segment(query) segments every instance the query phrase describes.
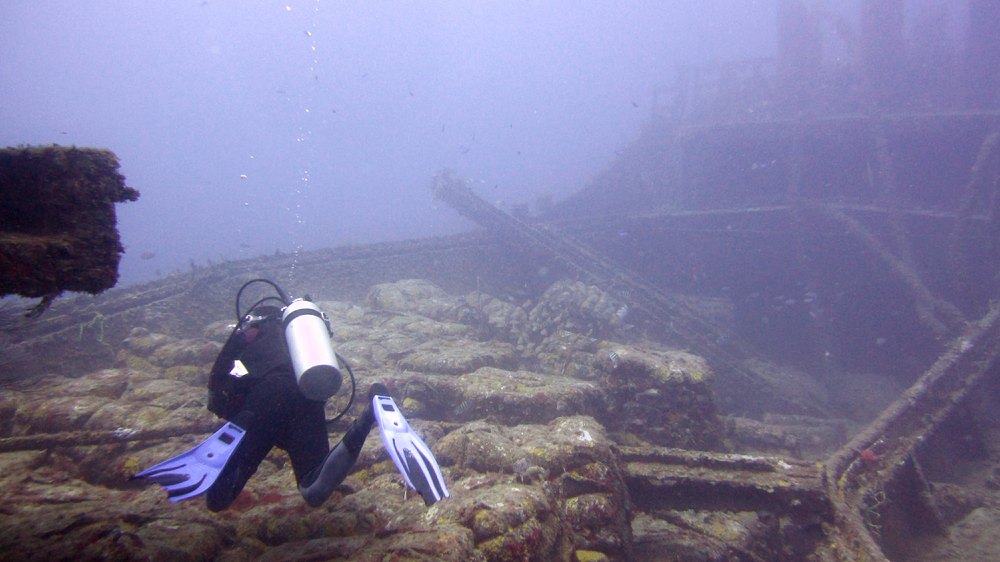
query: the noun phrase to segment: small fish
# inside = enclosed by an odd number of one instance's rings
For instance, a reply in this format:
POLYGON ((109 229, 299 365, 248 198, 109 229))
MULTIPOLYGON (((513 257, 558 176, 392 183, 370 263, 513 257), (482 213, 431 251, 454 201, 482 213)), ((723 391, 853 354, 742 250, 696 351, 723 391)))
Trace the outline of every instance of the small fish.
POLYGON ((630 310, 627 304, 624 304, 620 307, 619 307, 615 313, 615 315, 620 321, 624 321, 628 315, 630 310))
POLYGON ((466 399, 461 402, 454 410, 454 414, 456 417, 460 417, 472 411, 476 406, 476 402, 471 399, 466 399))
POLYGON ((127 439, 139 431, 133 428, 121 427, 117 427, 113 432, 113 434, 116 438, 124 440, 127 439))
POLYGON ((617 368, 620 360, 620 356, 614 351, 608 352, 608 359, 610 360, 613 369, 617 368))
POLYGON ((156 254, 153 252, 149 251, 145 251, 140 254, 140 259, 145 260, 149 260, 155 258, 156 254))

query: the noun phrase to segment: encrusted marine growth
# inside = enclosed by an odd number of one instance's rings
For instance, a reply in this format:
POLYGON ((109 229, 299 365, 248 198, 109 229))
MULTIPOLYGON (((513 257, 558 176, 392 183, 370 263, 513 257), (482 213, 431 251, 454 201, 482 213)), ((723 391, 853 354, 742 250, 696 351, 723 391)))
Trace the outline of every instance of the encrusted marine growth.
POLYGON ((652 443, 668 446, 705 450, 719 449, 722 444, 722 426, 713 397, 711 387, 713 375, 706 362, 700 357, 682 351, 651 351, 623 345, 604 346, 597 361, 603 373, 601 384, 606 396, 608 414, 600 419, 610 430, 633 433, 652 443))
POLYGON ((559 330, 564 330, 596 338, 610 338, 621 325, 622 315, 617 314, 623 305, 596 287, 581 282, 561 281, 552 285, 541 297, 538 303, 529 313, 529 329, 533 340, 538 341, 547 337, 559 330))
POLYGON ((0 149, 0 296, 11 294, 44 298, 40 311, 62 291, 76 291, 96 294, 114 286, 118 278, 117 268, 123 249, 116 227, 115 203, 137 200, 139 192, 125 185, 125 179, 118 171, 119 164, 115 155, 107 150, 50 146, 0 149))

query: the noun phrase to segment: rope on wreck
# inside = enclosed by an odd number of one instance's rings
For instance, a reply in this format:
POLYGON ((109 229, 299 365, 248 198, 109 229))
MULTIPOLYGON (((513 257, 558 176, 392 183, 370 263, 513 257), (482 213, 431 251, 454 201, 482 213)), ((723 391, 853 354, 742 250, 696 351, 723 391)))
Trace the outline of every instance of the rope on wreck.
POLYGON ((0 453, 23 451, 37 451, 55 448, 104 445, 159 440, 196 434, 204 434, 213 430, 218 423, 211 421, 206 421, 179 427, 172 427, 146 430, 120 427, 113 430, 92 430, 37 434, 0 438, 0 453))

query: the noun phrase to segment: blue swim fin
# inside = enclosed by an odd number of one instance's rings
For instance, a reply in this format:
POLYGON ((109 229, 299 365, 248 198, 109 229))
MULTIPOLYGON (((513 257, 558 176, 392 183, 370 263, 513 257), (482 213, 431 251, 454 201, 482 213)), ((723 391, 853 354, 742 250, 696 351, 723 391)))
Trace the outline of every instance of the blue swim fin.
POLYGON ((374 395, 372 405, 385 448, 409 486, 418 492, 428 506, 449 496, 440 468, 429 448, 411 428, 391 397, 386 395, 374 395))
POLYGON ((213 484, 244 437, 245 430, 233 423, 228 422, 205 441, 188 451, 134 475, 130 479, 146 479, 162 486, 171 502, 175 502, 202 494, 213 484))

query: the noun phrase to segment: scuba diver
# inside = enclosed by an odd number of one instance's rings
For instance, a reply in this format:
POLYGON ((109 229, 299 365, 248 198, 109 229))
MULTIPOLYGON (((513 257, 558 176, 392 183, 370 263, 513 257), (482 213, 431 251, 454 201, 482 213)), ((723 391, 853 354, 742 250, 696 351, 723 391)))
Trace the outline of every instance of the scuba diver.
POLYGON ((320 506, 350 472, 373 425, 378 422, 385 447, 408 485, 419 493, 428 506, 449 495, 441 471, 429 448, 411 428, 382 383, 372 384, 365 410, 349 426, 340 442, 331 450, 326 429, 349 410, 354 399, 354 377, 347 362, 332 350, 329 319, 308 297, 292 300, 277 284, 265 279, 253 279, 242 286, 236 296, 236 325, 213 364, 209 379, 208 409, 228 422, 195 448, 132 476, 162 485, 172 503, 206 493, 207 508, 218 512, 230 506, 274 445, 288 452, 300 493, 310 506, 320 506), (347 369, 352 382, 351 397, 343 411, 329 422, 325 417, 325 402, 341 388, 341 365, 347 369), (243 315, 240 310, 240 298, 245 288, 254 283, 267 283, 279 294, 259 300, 243 315))

